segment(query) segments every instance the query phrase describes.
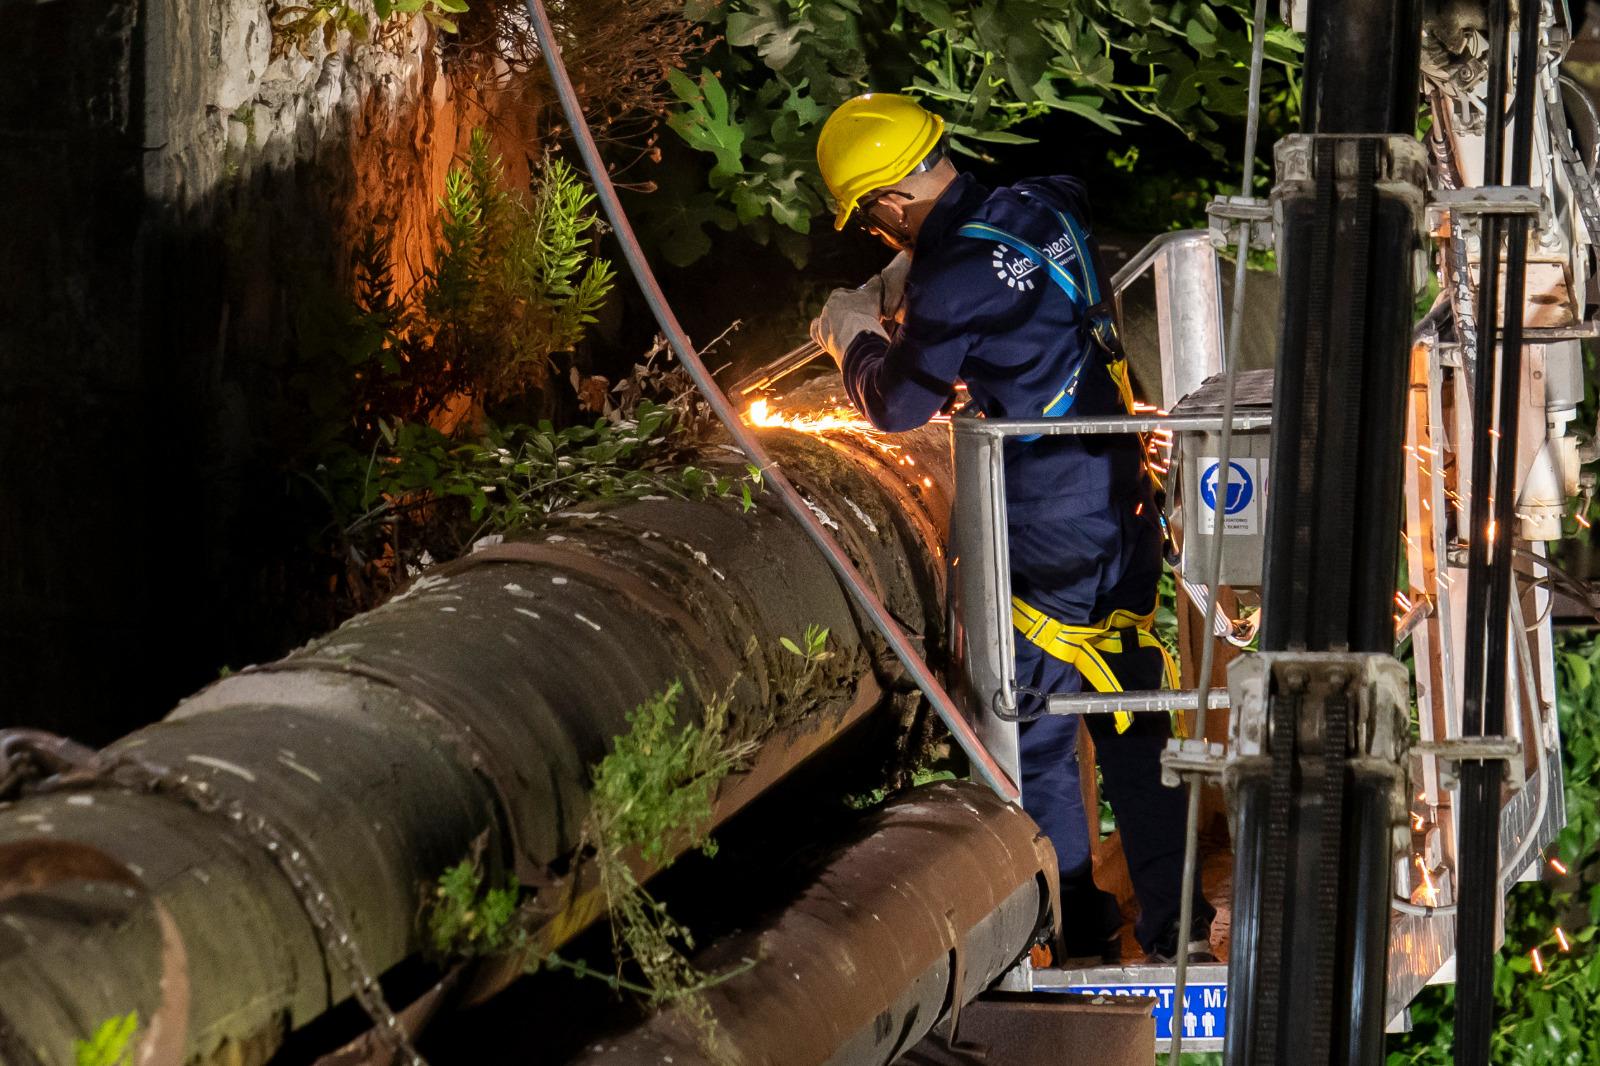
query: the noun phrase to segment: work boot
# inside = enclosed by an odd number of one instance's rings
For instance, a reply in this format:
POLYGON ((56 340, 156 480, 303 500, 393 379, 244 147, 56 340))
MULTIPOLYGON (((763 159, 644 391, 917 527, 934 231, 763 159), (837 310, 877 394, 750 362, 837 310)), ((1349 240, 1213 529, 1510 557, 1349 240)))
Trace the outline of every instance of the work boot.
POLYGON ((1103 891, 1094 883, 1091 872, 1087 870, 1078 875, 1061 877, 1061 890, 1063 965, 1097 965, 1120 962, 1120 932, 1122 917, 1115 897, 1103 891))
MULTIPOLYGON (((1210 919, 1201 920, 1197 917, 1190 931, 1190 935, 1184 949, 1189 963, 1212 963, 1218 961, 1210 946, 1210 919)), ((1178 955, 1178 923, 1174 921, 1161 941, 1151 947, 1141 961, 1141 965, 1174 965, 1178 955)))
MULTIPOLYGON (((1186 945, 1187 960, 1189 964, 1214 963, 1218 961, 1207 939, 1194 939, 1186 945)), ((1177 955, 1175 950, 1169 953, 1158 951, 1147 953, 1140 961, 1140 965, 1151 966, 1170 966, 1176 964, 1177 955)))

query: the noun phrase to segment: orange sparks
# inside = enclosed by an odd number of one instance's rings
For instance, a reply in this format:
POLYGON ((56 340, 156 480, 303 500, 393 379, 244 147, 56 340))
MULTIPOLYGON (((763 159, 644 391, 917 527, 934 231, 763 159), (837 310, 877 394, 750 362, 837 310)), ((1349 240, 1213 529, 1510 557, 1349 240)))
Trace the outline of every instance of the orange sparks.
POLYGON ((929 477, 922 477, 922 485, 926 488, 933 488, 933 480, 929 477))
POLYGON ((827 412, 800 414, 790 414, 772 411, 766 399, 758 399, 752 403, 746 414, 746 421, 751 425, 765 428, 780 427, 808 433, 820 433, 838 430, 868 433, 876 432, 875 428, 850 408, 839 407, 827 412))
POLYGON ((1570 943, 1566 935, 1561 927, 1558 926, 1553 929, 1560 948, 1563 953, 1570 951, 1570 943))
POLYGON ((1413 605, 1407 596, 1402 592, 1397 590, 1395 593, 1395 603, 1403 610, 1410 610, 1413 605))
POLYGON ((1551 858, 1548 864, 1560 874, 1565 875, 1569 872, 1567 866, 1558 858, 1551 858))
POLYGON ((1411 814, 1412 830, 1420 832, 1424 829, 1425 823, 1423 816, 1418 813, 1411 814))
POLYGON ((1538 948, 1533 948, 1530 954, 1533 966, 1535 972, 1542 975, 1545 971, 1545 967, 1542 956, 1538 948))
POLYGON ((1411 901, 1415 904, 1426 906, 1437 906, 1439 901, 1439 894, 1437 888, 1432 880, 1431 875, 1421 855, 1415 855, 1414 862, 1422 878, 1422 883, 1412 892, 1411 901))
POLYGON ((1584 514, 1578 512, 1574 512, 1573 518, 1585 529, 1591 528, 1591 524, 1584 514))
POLYGON ((1136 506, 1135 515, 1137 516, 1142 514, 1143 506, 1142 501, 1136 506))

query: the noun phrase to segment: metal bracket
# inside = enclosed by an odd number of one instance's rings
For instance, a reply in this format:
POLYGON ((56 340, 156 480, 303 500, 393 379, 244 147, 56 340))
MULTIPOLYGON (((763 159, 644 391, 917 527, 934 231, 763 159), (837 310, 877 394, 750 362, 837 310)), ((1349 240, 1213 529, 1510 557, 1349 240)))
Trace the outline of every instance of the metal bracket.
POLYGON ((1474 224, 1484 216, 1542 218, 1547 211, 1542 189, 1524 186, 1490 186, 1436 191, 1426 207, 1429 230, 1436 229, 1447 214, 1453 223, 1474 224))
POLYGON ((1272 206, 1268 200, 1253 197, 1233 196, 1218 196, 1207 205, 1210 240, 1215 248, 1224 249, 1236 244, 1239 224, 1249 224, 1248 240, 1250 249, 1269 250, 1275 247, 1272 206))
POLYGON ((1227 744, 1220 742, 1208 742, 1201 739, 1173 739, 1168 741, 1160 759, 1162 784, 1168 787, 1177 787, 1181 785, 1184 777, 1195 774, 1220 777, 1225 770, 1228 752, 1227 744))
POLYGON ((1525 772, 1522 743, 1517 739, 1503 736, 1464 736, 1414 743, 1410 748, 1416 754, 1435 757, 1439 761, 1441 782, 1448 788, 1455 788, 1458 782, 1458 766, 1462 761, 1504 761, 1508 784, 1513 792, 1520 791, 1525 784, 1525 772))

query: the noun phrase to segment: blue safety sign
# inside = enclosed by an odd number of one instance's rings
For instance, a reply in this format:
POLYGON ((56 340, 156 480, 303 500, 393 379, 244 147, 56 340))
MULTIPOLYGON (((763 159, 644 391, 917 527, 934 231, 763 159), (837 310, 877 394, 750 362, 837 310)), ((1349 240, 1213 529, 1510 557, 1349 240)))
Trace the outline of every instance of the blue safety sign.
POLYGON ((1157 1041, 1170 1041, 1175 1012, 1180 1015, 1179 1021, 1185 1039, 1220 1039, 1225 1036, 1227 1023, 1227 984, 1188 984, 1185 989, 1183 1010, 1174 1012, 1174 983, 1149 983, 1137 985, 1093 985, 1049 990, 1084 995, 1144 997, 1155 999, 1153 1015, 1157 1041))
MULTIPOLYGON (((1229 461, 1230 473, 1226 492, 1227 498, 1226 515, 1236 515, 1248 507, 1255 493, 1252 475, 1239 462, 1229 461)), ((1200 480, 1200 492, 1206 507, 1214 512, 1217 508, 1216 493, 1220 463, 1212 462, 1205 470, 1200 480)))

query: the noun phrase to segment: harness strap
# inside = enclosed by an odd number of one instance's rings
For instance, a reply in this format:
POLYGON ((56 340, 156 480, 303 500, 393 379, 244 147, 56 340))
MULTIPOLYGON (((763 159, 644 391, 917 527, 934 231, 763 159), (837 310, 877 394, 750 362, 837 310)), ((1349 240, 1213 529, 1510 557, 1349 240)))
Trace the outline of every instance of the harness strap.
MULTIPOLYGON (((1098 623, 1084 626, 1061 622, 1014 596, 1011 601, 1013 626, 1029 641, 1053 657, 1078 669, 1092 688, 1099 693, 1116 693, 1126 691, 1105 659, 1105 655, 1118 655, 1131 650, 1123 634, 1128 634, 1139 648, 1157 648, 1161 654, 1167 685, 1174 690, 1180 685, 1177 666, 1170 652, 1153 632, 1154 612, 1141 614, 1119 609, 1098 623)), ((1115 714, 1117 732, 1126 732, 1133 720, 1130 712, 1119 710, 1115 714)))
MULTIPOLYGON (((958 229, 958 235, 982 239, 991 239, 1016 249, 1044 267, 1046 271, 1088 321, 1091 334, 1106 356, 1105 367, 1117 391, 1125 413, 1132 416, 1135 412, 1135 400, 1126 358, 1111 309, 1102 301, 1097 277, 1087 253, 1086 236, 1076 220, 1053 206, 1047 205, 1062 227, 1064 234, 1073 245, 1081 279, 1034 245, 1012 234, 986 223, 968 222, 958 229)), ((1072 408, 1083 365, 1080 361, 1059 392, 1043 407, 1043 417, 1062 417, 1072 408)), ((1142 462, 1144 469, 1157 493, 1164 491, 1164 484, 1148 462, 1142 462)), ((1138 434, 1142 456, 1150 453, 1147 434, 1138 434)), ((1037 434, 1017 438, 1023 441, 1038 440, 1037 434)), ((1163 520, 1164 540, 1168 537, 1163 520)))
MULTIPOLYGON (((958 228, 958 234, 969 238, 993 240, 1017 250, 1042 267, 1089 323, 1091 335, 1107 357, 1107 367, 1129 414, 1133 409, 1133 397, 1126 369, 1125 357, 1110 309, 1100 298, 1098 279, 1087 256, 1086 237, 1078 224, 1067 214, 1052 207, 1052 211, 1074 249, 1078 268, 1077 276, 1042 250, 1012 233, 983 222, 969 222, 958 228)), ((1042 413, 1046 417, 1061 417, 1071 408, 1082 369, 1080 362, 1059 391, 1044 407, 1042 413)))

